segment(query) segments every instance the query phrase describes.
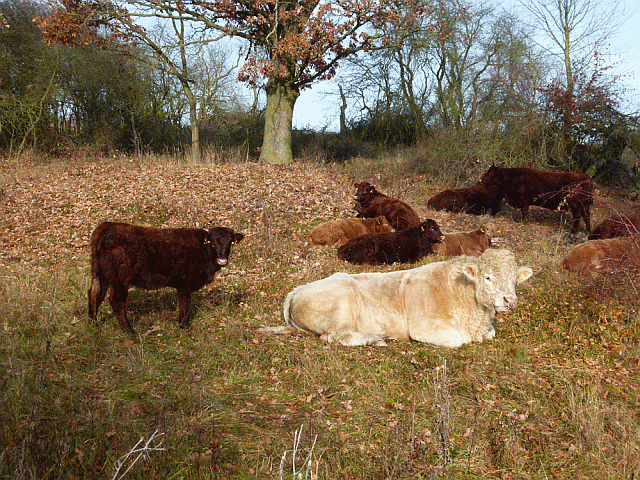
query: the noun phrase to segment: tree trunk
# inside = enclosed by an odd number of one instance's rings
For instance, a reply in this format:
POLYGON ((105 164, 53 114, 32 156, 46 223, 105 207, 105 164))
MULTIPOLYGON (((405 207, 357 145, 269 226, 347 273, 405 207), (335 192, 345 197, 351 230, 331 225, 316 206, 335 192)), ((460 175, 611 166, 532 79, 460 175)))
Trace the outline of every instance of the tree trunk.
POLYGON ((339 120, 340 122, 340 128, 339 132, 342 136, 347 133, 346 117, 346 113, 347 105, 346 98, 343 92, 342 86, 339 84, 338 86, 341 99, 340 114, 339 120))
POLYGON ((199 162, 201 154, 200 150, 199 127, 197 115, 197 100, 188 82, 183 82, 182 84, 184 92, 188 100, 190 116, 191 138, 191 157, 194 162, 199 162))
POLYGON ((260 157, 260 161, 272 164, 289 164, 293 162, 291 143, 293 109, 296 101, 299 95, 299 90, 279 84, 270 79, 266 86, 267 100, 265 114, 265 125, 263 143, 260 157))

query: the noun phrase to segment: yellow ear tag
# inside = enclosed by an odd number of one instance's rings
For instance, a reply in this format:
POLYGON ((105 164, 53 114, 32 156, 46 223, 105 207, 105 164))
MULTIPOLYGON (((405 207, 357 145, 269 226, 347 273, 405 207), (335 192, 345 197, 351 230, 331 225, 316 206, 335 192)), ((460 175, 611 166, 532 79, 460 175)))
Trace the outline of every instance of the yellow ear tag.
POLYGON ((424 231, 424 227, 422 226, 421 226, 421 231, 425 232, 424 231))
POLYGON ((207 238, 204 239, 204 244, 207 245, 211 243, 211 241, 207 238))
POLYGON ((486 230, 484 226, 483 225, 480 229, 481 232, 484 233, 486 232, 486 230))

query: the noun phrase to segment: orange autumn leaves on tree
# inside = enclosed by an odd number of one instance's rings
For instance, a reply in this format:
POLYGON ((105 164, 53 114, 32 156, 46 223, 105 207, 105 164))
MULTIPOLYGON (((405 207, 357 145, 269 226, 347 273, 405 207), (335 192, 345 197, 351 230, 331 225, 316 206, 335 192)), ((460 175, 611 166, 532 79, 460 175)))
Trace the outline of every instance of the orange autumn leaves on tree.
POLYGON ((249 43, 249 50, 239 74, 239 80, 254 84, 263 78, 285 79, 289 85, 302 89, 317 80, 330 78, 335 75, 339 60, 359 51, 368 51, 394 42, 388 31, 397 36, 402 34, 403 29, 414 24, 419 15, 425 13, 424 8, 419 2, 405 1, 400 4, 389 0, 364 1, 358 0, 343 0, 327 3, 316 0, 285 1, 277 0, 219 0, 211 2, 139 0, 121 3, 104 0, 63 0, 55 3, 51 15, 35 19, 48 43, 75 44, 101 44, 114 39, 127 41, 136 35, 145 35, 144 28, 135 26, 134 19, 143 11, 151 9, 162 11, 165 18, 175 15, 203 24, 205 28, 246 39, 249 43))
POLYGON ((111 40, 127 41, 131 39, 131 34, 113 24, 110 20, 127 14, 126 10, 117 7, 109 1, 98 1, 86 2, 82 0, 63 0, 55 4, 51 16, 39 16, 34 19, 41 31, 46 42, 50 45, 54 43, 69 45, 87 44, 102 45, 111 40))

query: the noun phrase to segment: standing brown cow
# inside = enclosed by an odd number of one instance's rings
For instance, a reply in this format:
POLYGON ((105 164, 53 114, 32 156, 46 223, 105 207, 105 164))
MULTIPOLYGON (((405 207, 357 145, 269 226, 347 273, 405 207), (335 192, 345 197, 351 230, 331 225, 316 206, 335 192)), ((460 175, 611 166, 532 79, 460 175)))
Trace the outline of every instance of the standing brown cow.
POLYGON ((505 168, 492 165, 481 179, 481 183, 489 188, 498 188, 502 190, 508 204, 521 210, 523 220, 526 218, 530 204, 552 210, 559 208, 567 208, 571 211, 573 222, 571 233, 577 233, 581 217, 584 221, 587 233, 590 231, 590 208, 593 202, 593 184, 589 176, 583 173, 563 172, 548 172, 524 168, 505 168))
POLYGON ((96 322, 99 308, 110 287, 111 291, 109 299, 120 326, 125 331, 134 332, 126 316, 126 305, 129 287, 134 286, 142 289, 153 290, 165 287, 176 288, 178 293, 179 317, 180 326, 185 329, 189 324, 188 313, 192 293, 213 281, 215 273, 227 264, 231 246, 241 241, 245 236, 225 227, 215 227, 209 230, 190 228, 157 228, 137 226, 123 223, 103 222, 91 234, 91 283, 88 293, 88 316, 96 322))

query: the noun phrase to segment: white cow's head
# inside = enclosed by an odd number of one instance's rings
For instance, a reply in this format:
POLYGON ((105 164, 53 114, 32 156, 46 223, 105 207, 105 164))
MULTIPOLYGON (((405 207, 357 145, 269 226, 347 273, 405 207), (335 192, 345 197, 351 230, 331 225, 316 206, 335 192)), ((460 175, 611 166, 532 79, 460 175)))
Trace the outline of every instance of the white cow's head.
POLYGON ((531 268, 524 266, 518 266, 512 253, 504 249, 488 249, 483 253, 478 262, 465 264, 462 271, 475 285, 477 299, 480 304, 488 308, 493 308, 500 313, 515 307, 518 301, 515 289, 516 285, 525 281, 532 276, 533 272, 531 268))

